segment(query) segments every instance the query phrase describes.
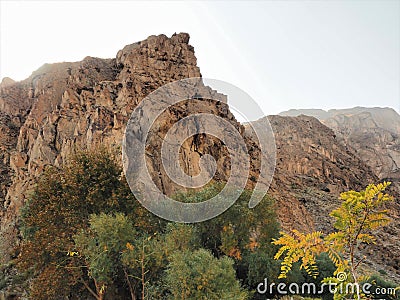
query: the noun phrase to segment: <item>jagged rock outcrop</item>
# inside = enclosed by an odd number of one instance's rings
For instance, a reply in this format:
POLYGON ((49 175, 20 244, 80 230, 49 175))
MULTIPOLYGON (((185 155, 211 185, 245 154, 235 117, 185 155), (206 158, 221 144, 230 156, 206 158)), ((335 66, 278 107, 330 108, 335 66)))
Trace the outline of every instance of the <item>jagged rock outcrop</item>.
POLYGON ((182 38, 189 39, 184 35, 178 35, 170 39, 164 36, 152 37, 145 42, 126 47, 118 53, 117 59, 102 59, 87 57, 81 62, 45 65, 36 71, 27 79, 18 83, 1 83, 0 110, 5 115, 1 119, 1 137, 10 139, 8 148, 3 150, 4 175, 8 180, 2 181, 2 192, 7 187, 7 194, 3 193, 0 202, 1 210, 0 215, 2 259, 7 259, 6 254, 12 249, 16 234, 16 216, 27 195, 34 178, 41 173, 45 165, 60 165, 65 157, 75 148, 88 148, 98 143, 119 143, 123 133, 123 128, 135 103, 145 96, 144 88, 153 89, 157 86, 167 82, 167 75, 156 71, 153 65, 161 60, 170 70, 175 63, 179 67, 172 70, 173 76, 180 78, 200 75, 192 49, 189 45, 182 42, 182 38), (177 58, 168 57, 174 47, 181 47, 180 56, 181 64, 176 63, 177 58), (149 47, 149 43, 156 43, 160 45, 160 51, 155 50, 155 47, 149 47), (11 126, 19 133, 12 136, 8 134, 11 126), (134 60, 141 59, 142 64, 135 64, 134 60), (126 97, 129 92, 132 96, 126 97))
POLYGON ((14 84, 15 82, 14 80, 8 77, 4 77, 1 82, 0 84, 0 88, 8 86, 14 84))
MULTIPOLYGON (((80 62, 45 65, 36 71, 26 80, 16 83, 9 82, 1 87, 0 100, 0 110, 4 117, 0 118, 0 138, 8 141, 3 144, 1 171, 4 178, 0 191, 0 228, 2 261, 7 260, 16 244, 18 232, 17 224, 19 211, 38 177, 47 165, 60 166, 74 150, 90 148, 100 145, 120 146, 127 122, 133 110, 142 99, 157 88, 171 82, 181 79, 201 76, 196 60, 193 47, 189 45, 189 34, 181 33, 168 38, 164 35, 152 36, 145 40, 125 47, 118 53, 115 59, 103 59, 88 57, 80 62)), ((228 121, 240 132, 245 132, 229 110, 224 96, 200 84, 197 94, 223 100, 226 103, 205 99, 191 99, 180 105, 172 107, 161 115, 149 139, 149 146, 146 150, 149 158, 148 165, 154 181, 166 194, 172 194, 178 189, 169 178, 161 165, 160 150, 160 139, 176 121, 193 112, 201 112, 216 115, 228 121)), ((225 181, 229 173, 229 154, 222 142, 210 136, 198 135, 187 139, 181 147, 182 166, 189 175, 196 175, 199 171, 199 160, 202 155, 210 154, 215 158, 218 168, 215 179, 225 181)), ((247 139, 248 148, 257 153, 257 146, 255 142, 247 139)), ((256 176, 257 163, 253 163, 251 175, 256 176)))

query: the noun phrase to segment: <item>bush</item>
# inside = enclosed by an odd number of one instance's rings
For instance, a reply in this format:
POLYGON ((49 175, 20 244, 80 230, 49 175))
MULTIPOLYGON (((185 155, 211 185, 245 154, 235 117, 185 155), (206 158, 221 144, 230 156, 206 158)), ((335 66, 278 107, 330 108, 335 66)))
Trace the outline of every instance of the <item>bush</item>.
POLYGON ((184 251, 178 252, 172 255, 171 260, 166 273, 166 285, 169 287, 170 299, 176 299, 197 300, 201 299, 208 300, 217 300, 222 299, 241 300, 248 299, 249 293, 240 287, 240 283, 235 276, 235 271, 233 267, 234 262, 231 258, 225 257, 218 259, 213 256, 210 252, 204 249, 200 249, 193 252, 184 251))

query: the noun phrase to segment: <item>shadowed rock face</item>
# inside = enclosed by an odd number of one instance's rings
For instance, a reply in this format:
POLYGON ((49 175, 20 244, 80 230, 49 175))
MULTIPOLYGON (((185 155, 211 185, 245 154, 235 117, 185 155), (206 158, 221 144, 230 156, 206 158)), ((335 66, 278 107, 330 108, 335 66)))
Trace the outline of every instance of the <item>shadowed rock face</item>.
MULTIPOLYGON (((0 145, 1 149, 0 172, 0 258, 7 261, 13 248, 18 245, 18 213, 35 181, 47 165, 60 166, 68 155, 76 149, 94 148, 98 145, 120 145, 130 114, 142 99, 162 85, 181 79, 201 76, 196 60, 193 47, 189 45, 189 34, 181 33, 168 38, 164 35, 152 36, 145 40, 125 47, 119 51, 114 59, 103 59, 88 57, 80 62, 45 65, 24 81, 16 82, 6 79, 0 86, 0 145)), ((355 154, 353 149, 340 142, 333 131, 314 118, 308 117, 296 118, 273 116, 268 118, 275 132, 277 147, 277 167, 270 193, 278 199, 280 221, 285 229, 295 228, 306 230, 328 228, 328 213, 336 204, 338 193, 348 189, 360 189, 370 182, 376 182, 377 178, 368 166, 355 154)), ((251 167, 248 186, 252 188, 260 165, 260 150, 249 129, 238 123, 225 103, 204 99, 196 101, 192 100, 171 108, 161 115, 149 139, 150 145, 146 150, 149 157, 148 164, 154 183, 167 194, 173 194, 178 188, 170 180, 161 166, 161 159, 155 155, 159 152, 160 140, 174 123, 193 112, 203 112, 216 115, 228 121, 243 135, 250 154, 251 167)), ((210 154, 215 158, 218 169, 216 175, 216 180, 226 180, 229 175, 230 160, 227 149, 220 141, 210 136, 201 135, 187 139, 182 146, 180 163, 189 175, 196 175, 199 171, 199 159, 205 154, 210 154)), ((398 263, 399 246, 390 253, 399 229, 384 232, 387 249, 376 262, 378 267, 398 263)), ((225 97, 204 87, 210 93, 221 99, 225 97)))

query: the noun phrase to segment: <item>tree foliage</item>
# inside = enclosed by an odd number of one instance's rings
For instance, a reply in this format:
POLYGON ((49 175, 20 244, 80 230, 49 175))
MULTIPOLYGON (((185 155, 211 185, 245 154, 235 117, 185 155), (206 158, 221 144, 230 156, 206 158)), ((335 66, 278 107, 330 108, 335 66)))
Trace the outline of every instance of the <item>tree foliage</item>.
MULTIPOLYGON (((32 195, 22 210, 21 230, 23 237, 17 261, 19 271, 31 273, 29 295, 30 299, 165 299, 173 297, 177 291, 169 285, 174 279, 172 270, 181 263, 186 267, 186 273, 182 273, 196 290, 188 296, 212 299, 218 297, 233 299, 246 299, 251 294, 243 289, 253 290, 260 279, 273 274, 275 246, 271 244, 272 238, 279 236, 273 200, 267 197, 253 210, 248 207, 251 191, 245 191, 231 208, 212 220, 193 225, 168 223, 151 214, 136 201, 126 182, 117 158, 118 153, 100 149, 92 151, 79 152, 72 156, 61 168, 49 167, 38 180, 32 195), (202 277, 208 278, 209 282, 198 289, 202 277)), ((177 195, 178 200, 193 202, 206 200, 219 191, 223 185, 216 183, 202 190, 177 195)))
POLYGON ((281 272, 278 278, 285 278, 290 270, 291 270, 294 263, 301 261, 300 269, 304 268, 309 275, 315 278, 318 274, 316 264, 316 256, 321 253, 327 251, 327 247, 320 231, 304 234, 294 229, 290 235, 281 231, 281 237, 277 240, 275 240, 273 244, 281 246, 275 255, 274 259, 279 259, 284 256, 281 266, 281 272))
POLYGON ((219 259, 215 258, 208 250, 200 249, 193 252, 185 251, 178 251, 172 255, 167 271, 166 279, 166 283, 169 288, 171 294, 170 299, 174 299, 197 300, 201 299, 208 300, 230 299, 235 300, 241 300, 248 299, 249 293, 241 287, 239 282, 235 276, 235 271, 233 267, 234 261, 230 258, 225 256, 219 259))
POLYGON ((90 292, 98 299, 102 299, 108 286, 114 284, 114 279, 119 277, 121 262, 121 256, 120 254, 136 235, 136 231, 131 222, 126 216, 121 213, 117 213, 115 215, 107 215, 102 213, 99 215, 92 215, 90 218, 90 227, 88 231, 81 230, 81 232, 74 236, 75 248, 76 252, 70 252, 72 256, 80 257, 84 264, 83 268, 87 271, 88 276, 93 280, 95 286, 95 290, 90 292))
POLYGON ((73 295, 88 295, 89 291, 85 286, 95 288, 93 284, 81 267, 85 263, 69 255, 75 248, 74 236, 83 230, 88 230, 90 217, 93 214, 120 212, 135 216, 135 226, 149 230, 157 230, 158 221, 136 202, 122 174, 122 169, 118 163, 117 153, 108 151, 104 149, 93 151, 78 152, 61 168, 49 167, 38 180, 32 196, 23 208, 21 225, 23 238, 18 259, 18 266, 21 271, 33 270, 33 275, 30 293, 33 299, 56 299, 73 295))
MULTIPOLYGON (((361 244, 369 244, 377 242, 373 231, 387 224, 390 220, 387 209, 384 209, 385 203, 393 201, 393 197, 384 192, 386 188, 390 185, 390 182, 384 182, 376 185, 372 184, 368 185, 365 190, 359 192, 355 191, 349 191, 340 194, 341 205, 329 214, 335 219, 334 226, 335 232, 325 235, 321 232, 314 232, 307 234, 300 233, 299 231, 293 230, 290 234, 282 232, 280 238, 273 241, 274 244, 280 246, 280 248, 275 255, 275 259, 282 259, 280 278, 285 278, 292 268, 293 264, 299 261, 301 262, 300 267, 305 269, 307 273, 315 278, 318 274, 316 263, 316 256, 322 253, 327 253, 329 257, 335 265, 336 269, 334 275, 343 275, 343 279, 339 279, 335 277, 325 279, 326 283, 329 281, 339 283, 358 283, 366 278, 358 272, 362 260, 356 260, 361 244)), ((354 293, 354 297, 359 298, 364 296, 359 292, 354 293)), ((349 295, 343 295, 335 294, 335 298, 339 299, 349 295)))

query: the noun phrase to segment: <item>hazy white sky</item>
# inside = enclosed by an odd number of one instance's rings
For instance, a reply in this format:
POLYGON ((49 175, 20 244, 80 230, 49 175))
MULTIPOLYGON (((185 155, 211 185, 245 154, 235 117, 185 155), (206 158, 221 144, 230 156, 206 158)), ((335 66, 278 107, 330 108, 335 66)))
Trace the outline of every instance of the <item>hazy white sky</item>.
POLYGON ((203 76, 227 81, 245 90, 259 103, 265 114, 272 114, 292 108, 340 108, 356 106, 388 106, 400 111, 400 1, 370 0, 347 1, 323 0, 306 1, 202 2, 77 1, 0 1, 1 19, 1 54, 0 76, 21 80, 45 63, 82 60, 85 56, 112 57, 125 45, 144 39, 150 35, 163 33, 170 37, 174 32, 188 32, 191 36, 190 42, 195 48, 197 59, 203 76))

